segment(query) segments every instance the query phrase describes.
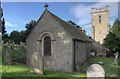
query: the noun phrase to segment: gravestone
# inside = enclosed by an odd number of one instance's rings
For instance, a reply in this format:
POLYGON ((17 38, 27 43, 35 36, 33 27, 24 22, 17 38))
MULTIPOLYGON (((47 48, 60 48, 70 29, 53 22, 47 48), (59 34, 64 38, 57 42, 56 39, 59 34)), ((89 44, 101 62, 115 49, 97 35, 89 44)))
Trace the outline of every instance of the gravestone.
POLYGON ((21 40, 20 45, 23 45, 23 42, 21 40))
POLYGON ((23 45, 24 47, 25 43, 21 41, 20 44, 21 45, 23 45))
POLYGON ((3 51, 4 61, 5 61, 9 64, 11 64, 12 60, 11 62, 11 50, 9 46, 4 46, 4 53, 3 51))
POLYGON ((40 75, 43 75, 43 59, 42 55, 38 52, 34 52, 36 53, 33 53, 31 60, 31 71, 32 71, 40 75))
POLYGON ((13 48, 15 44, 14 40, 11 44, 11 45, 13 48))
POLYGON ((20 47, 18 46, 20 45, 16 44, 16 48, 20 47))
POLYGON ((23 52, 26 53, 26 49, 25 45, 22 45, 20 46, 23 52))
POLYGON ((4 45, 4 41, 2 39, 1 44, 2 45, 4 45))
POLYGON ((105 75, 105 71, 104 71, 103 67, 98 64, 93 64, 89 66, 87 72, 87 79, 91 79, 95 78, 100 79, 104 79, 105 75))
POLYGON ((14 48, 14 52, 15 54, 19 54, 19 49, 18 48, 14 48))
POLYGON ((9 44, 10 43, 6 42, 6 45, 9 46, 9 44))

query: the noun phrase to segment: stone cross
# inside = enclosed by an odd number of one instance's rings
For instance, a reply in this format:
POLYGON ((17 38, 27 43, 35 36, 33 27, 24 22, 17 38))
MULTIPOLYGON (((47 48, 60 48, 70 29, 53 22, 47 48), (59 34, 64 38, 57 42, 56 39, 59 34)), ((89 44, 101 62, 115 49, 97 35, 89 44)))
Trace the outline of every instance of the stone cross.
POLYGON ((44 6, 47 11, 47 9, 48 5, 46 3, 45 6, 44 6))
POLYGON ((115 59, 113 63, 111 64, 114 65, 118 65, 117 60, 117 59, 119 55, 117 51, 115 55, 114 53, 115 57, 115 59))
POLYGON ((117 51, 115 55, 114 53, 115 57, 115 62, 117 62, 117 59, 119 55, 117 51))

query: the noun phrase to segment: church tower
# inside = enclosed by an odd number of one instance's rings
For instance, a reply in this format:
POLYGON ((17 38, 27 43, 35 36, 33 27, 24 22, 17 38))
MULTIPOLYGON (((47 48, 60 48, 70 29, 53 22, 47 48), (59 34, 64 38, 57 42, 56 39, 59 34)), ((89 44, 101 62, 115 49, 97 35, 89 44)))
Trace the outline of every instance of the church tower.
POLYGON ((91 16, 92 15, 91 17, 92 25, 91 24, 92 30, 92 39, 93 39, 98 42, 100 42, 100 44, 102 44, 104 39, 106 36, 106 35, 108 32, 110 28, 109 21, 109 13, 110 9, 109 11, 109 6, 105 6, 104 8, 96 9, 98 8, 94 8, 90 9, 92 10, 91 16))

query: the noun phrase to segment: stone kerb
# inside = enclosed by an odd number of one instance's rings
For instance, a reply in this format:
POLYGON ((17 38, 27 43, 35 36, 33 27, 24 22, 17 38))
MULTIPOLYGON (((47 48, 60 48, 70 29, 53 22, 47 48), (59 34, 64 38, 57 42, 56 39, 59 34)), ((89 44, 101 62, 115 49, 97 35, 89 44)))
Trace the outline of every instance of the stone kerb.
POLYGON ((32 71, 40 75, 43 75, 43 59, 42 55, 38 52, 37 52, 33 53, 33 54, 30 60, 31 60, 31 71, 32 71))

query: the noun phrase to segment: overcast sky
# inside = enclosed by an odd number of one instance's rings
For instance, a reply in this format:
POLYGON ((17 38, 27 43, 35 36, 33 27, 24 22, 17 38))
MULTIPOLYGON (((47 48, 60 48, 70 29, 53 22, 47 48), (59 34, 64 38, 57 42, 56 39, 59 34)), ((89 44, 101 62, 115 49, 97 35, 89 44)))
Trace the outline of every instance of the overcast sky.
POLYGON ((49 5, 48 10, 57 16, 66 21, 71 20, 77 24, 81 27, 84 26, 86 28, 88 36, 89 35, 91 35, 91 8, 102 8, 106 6, 110 6, 110 25, 112 25, 115 19, 118 18, 118 3, 116 2, 2 2, 2 6, 5 20, 5 24, 7 32, 8 33, 9 33, 14 30, 19 30, 17 31, 25 30, 25 24, 30 22, 31 20, 35 20, 37 21, 40 17, 44 11, 45 10, 44 5, 47 3, 49 5))

